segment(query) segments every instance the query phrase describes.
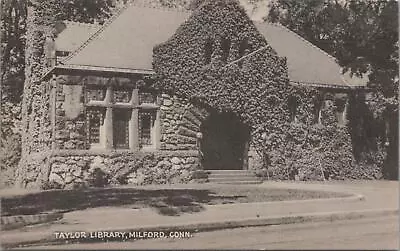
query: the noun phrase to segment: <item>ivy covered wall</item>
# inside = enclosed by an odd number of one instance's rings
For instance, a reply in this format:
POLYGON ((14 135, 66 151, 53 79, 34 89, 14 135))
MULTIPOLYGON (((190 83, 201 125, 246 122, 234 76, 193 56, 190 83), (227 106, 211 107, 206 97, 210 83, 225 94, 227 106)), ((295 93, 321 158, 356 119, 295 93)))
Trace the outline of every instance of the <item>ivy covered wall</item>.
POLYGON ((263 161, 262 167, 269 169, 267 174, 273 179, 290 179, 296 176, 303 180, 312 179, 381 178, 381 163, 358 163, 353 156, 353 147, 348 125, 351 118, 336 115, 345 108, 352 90, 334 90, 327 88, 309 87, 305 85, 294 86, 289 84, 285 59, 279 57, 258 32, 236 0, 227 1, 217 0, 204 2, 168 41, 154 48, 153 66, 156 72, 156 87, 189 99, 193 103, 219 111, 234 113, 251 128, 252 148, 258 153, 258 159, 263 161), (296 119, 292 118, 290 103, 293 99, 297 100, 296 119), (315 111, 321 110, 319 118, 315 111))
MULTIPOLYGON (((32 162, 25 164, 25 167, 37 167, 31 171, 34 176, 30 177, 26 185, 44 188, 73 188, 84 186, 99 185, 92 182, 96 175, 102 175, 102 185, 113 184, 135 184, 139 185, 155 183, 177 183, 188 182, 192 180, 203 181, 207 177, 196 172, 200 170, 200 160, 196 135, 200 130, 201 123, 208 114, 205 110, 196 107, 186 99, 164 93, 157 93, 149 88, 149 81, 142 75, 126 75, 110 74, 98 72, 54 70, 52 75, 42 79, 42 83, 52 86, 48 91, 49 98, 45 101, 49 107, 48 121, 51 125, 52 135, 49 139, 49 150, 35 154, 31 152, 28 156, 32 162), (155 101, 160 112, 159 123, 161 134, 159 147, 155 149, 93 149, 90 145, 88 131, 88 109, 90 109, 88 97, 92 90, 105 90, 109 87, 115 90, 122 88, 131 92, 135 89, 139 91, 153 92, 157 97, 155 101)), ((130 96, 124 105, 130 107, 125 109, 130 112, 138 107, 130 103, 134 97, 130 96)), ((43 125, 38 123, 36 130, 40 130, 43 125)), ((105 91, 102 96, 103 101, 106 95, 105 91)), ((113 133, 117 133, 113 128, 113 133)))
MULTIPOLYGON (((26 186, 42 186, 54 181, 61 187, 73 187, 75 183, 85 182, 87 171, 102 167, 113 183, 120 175, 137 184, 173 182, 185 182, 194 178, 200 162, 196 136, 202 124, 211 111, 234 113, 251 131, 249 167, 273 179, 294 179, 307 180, 312 179, 381 178, 384 155, 376 154, 370 158, 358 158, 354 142, 357 135, 354 128, 361 124, 364 117, 357 116, 364 101, 358 90, 310 87, 305 85, 293 85, 289 83, 285 58, 280 57, 257 30, 236 0, 216 0, 204 2, 167 42, 153 48, 153 66, 156 73, 151 81, 154 85, 147 87, 160 94, 161 128, 160 151, 146 154, 124 153, 98 153, 85 151, 85 132, 78 127, 84 123, 82 116, 85 108, 81 102, 84 89, 80 87, 81 83, 98 84, 112 82, 122 85, 132 84, 133 79, 96 76, 84 73, 80 76, 65 72, 57 79, 43 79, 43 74, 47 69, 46 49, 54 34, 52 15, 47 12, 52 7, 35 1, 29 10, 26 79, 22 112, 23 122, 23 153, 17 174, 19 184, 26 186), (72 119, 66 115, 72 110, 80 113, 72 119), (68 105, 72 96, 80 96, 72 106, 68 105), (56 154, 53 150, 68 150, 56 154), (84 150, 78 154, 69 150, 84 150), (116 173, 123 169, 123 175, 116 173), (114 170, 115 165, 121 169, 114 170)), ((382 153, 383 146, 372 143, 378 153, 382 153)))

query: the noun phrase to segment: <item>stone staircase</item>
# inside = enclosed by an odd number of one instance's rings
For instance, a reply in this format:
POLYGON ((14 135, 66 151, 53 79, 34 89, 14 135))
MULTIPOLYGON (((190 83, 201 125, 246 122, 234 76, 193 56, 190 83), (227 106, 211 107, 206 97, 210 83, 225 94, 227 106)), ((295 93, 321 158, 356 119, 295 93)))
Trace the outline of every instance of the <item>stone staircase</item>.
POLYGON ((245 170, 207 170, 208 176, 208 180, 210 183, 231 184, 257 184, 262 182, 262 180, 254 175, 251 171, 245 170))

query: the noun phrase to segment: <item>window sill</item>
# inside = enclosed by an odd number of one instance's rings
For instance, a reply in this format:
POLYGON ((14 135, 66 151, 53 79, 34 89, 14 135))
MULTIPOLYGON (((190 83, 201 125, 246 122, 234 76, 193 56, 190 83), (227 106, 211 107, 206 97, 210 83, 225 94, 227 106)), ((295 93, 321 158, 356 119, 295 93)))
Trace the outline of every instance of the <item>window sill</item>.
MULTIPOLYGON (((141 149, 136 151, 133 151, 129 149, 105 149, 77 150, 54 150, 51 155, 55 157, 58 156, 62 157, 81 156, 93 156, 97 155, 104 156, 111 156, 123 154, 137 154, 156 153, 156 152, 161 154, 168 155, 174 155, 178 152, 174 150, 162 150, 154 148, 148 148, 145 150, 141 149)), ((180 151, 182 152, 189 156, 197 156, 199 151, 195 150, 189 150, 187 151, 180 151)))
POLYGON ((143 103, 139 105, 138 108, 143 109, 158 109, 159 107, 159 106, 153 103, 143 103))
POLYGON ((160 149, 158 149, 154 146, 145 146, 141 148, 137 151, 141 152, 139 151, 146 152, 151 152, 159 150, 160 149))
POLYGON ((97 146, 94 147, 89 148, 91 149, 79 150, 74 150, 77 151, 86 151, 103 153, 104 152, 146 152, 160 150, 155 147, 150 147, 152 146, 140 148, 136 150, 132 150, 128 148, 110 148, 108 149, 103 147, 97 146))

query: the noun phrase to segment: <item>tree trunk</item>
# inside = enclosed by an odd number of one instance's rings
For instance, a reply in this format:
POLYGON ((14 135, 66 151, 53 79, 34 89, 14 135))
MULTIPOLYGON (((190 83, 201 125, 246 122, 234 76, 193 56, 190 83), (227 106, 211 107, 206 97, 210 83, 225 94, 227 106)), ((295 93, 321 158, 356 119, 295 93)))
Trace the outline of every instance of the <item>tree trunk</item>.
POLYGON ((41 173, 48 173, 42 169, 48 166, 45 161, 51 148, 51 126, 49 113, 50 105, 49 99, 51 90, 49 81, 43 81, 43 75, 46 71, 46 59, 45 55, 46 49, 46 39, 53 39, 53 24, 55 23, 52 5, 55 4, 48 0, 44 1, 40 0, 31 0, 28 6, 25 57, 25 79, 22 103, 22 156, 19 167, 17 171, 17 180, 16 185, 26 187, 29 183, 33 183, 36 187, 41 173))

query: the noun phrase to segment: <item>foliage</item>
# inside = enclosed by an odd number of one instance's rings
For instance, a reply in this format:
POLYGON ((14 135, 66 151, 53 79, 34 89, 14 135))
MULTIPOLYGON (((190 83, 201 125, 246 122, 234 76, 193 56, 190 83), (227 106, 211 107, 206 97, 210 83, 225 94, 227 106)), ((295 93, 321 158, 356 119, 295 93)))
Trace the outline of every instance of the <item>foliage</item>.
MULTIPOLYGON (((1 70, 0 102, 2 119, 1 132, 1 137, 3 141, 12 133, 24 135, 22 143, 30 138, 40 142, 46 137, 46 133, 29 131, 29 123, 45 122, 47 105, 43 102, 47 97, 45 93, 47 87, 39 84, 40 78, 47 65, 46 51, 47 41, 53 39, 55 31, 54 26, 56 21, 66 19, 76 21, 83 21, 92 22, 97 19, 100 23, 110 16, 111 2, 107 0, 91 1, 65 1, 6 0, 1 2, 1 52, 2 61, 1 70), (18 129, 21 119, 25 132, 18 129), (24 94, 24 104, 20 110, 22 94, 24 94), (21 113, 13 113, 17 108, 21 113), (37 113, 32 113, 34 109, 37 113)), ((7 145, 2 144, 0 149, 6 149, 7 145)), ((14 156, 20 156, 20 152, 14 152, 14 156)), ((7 166, 13 170, 16 166, 7 166)), ((9 162, 15 163, 11 160, 9 162)))
MULTIPOLYGON (((27 15, 27 7, 30 5, 36 5, 36 1, 26 0, 5 0, 1 2, 1 40, 2 56, 1 78, 3 82, 3 96, 7 101, 16 102, 21 101, 25 76, 24 72, 25 66, 25 50, 27 15)), ((57 20, 61 21, 66 20, 85 23, 97 23, 102 24, 121 8, 134 0, 68 0, 52 1, 46 0, 39 3, 36 7, 43 10, 42 17, 53 17, 57 20)), ((184 8, 193 9, 199 5, 202 1, 184 1, 186 0, 175 1, 151 0, 147 5, 158 5, 161 7, 184 8)))
MULTIPOLYGON (((3 81, 3 95, 6 100, 16 102, 20 101, 23 89, 25 62, 25 47, 27 23, 27 9, 28 5, 36 5, 35 1, 23 0, 6 0, 2 2, 1 15, 1 34, 2 60, 1 77, 3 81)), ((67 20, 92 23, 96 21, 100 23, 104 22, 112 13, 113 7, 111 0, 102 0, 88 1, 80 0, 70 1, 65 0, 61 1, 43 1, 36 7, 45 13, 48 12, 48 17, 55 17, 59 20, 67 20)))
POLYGON ((48 182, 43 182, 40 188, 42 190, 49 190, 58 189, 62 189, 62 185, 59 184, 59 183, 52 181, 48 182))
POLYGON ((14 104, 9 102, 4 102, 2 105, 3 111, 2 109, 1 120, 2 120, 0 144, 0 167, 2 179, 0 181, 0 186, 4 185, 9 186, 13 184, 14 178, 14 173, 16 166, 17 166, 21 156, 21 138, 19 134, 20 130, 20 112, 21 108, 18 103, 14 104))
POLYGON ((312 87, 297 87, 289 85, 285 60, 279 57, 258 32, 236 1, 207 1, 193 13, 189 20, 180 27, 171 39, 155 48, 153 66, 157 74, 156 88, 182 95, 201 106, 223 112, 232 112, 251 128, 252 143, 256 150, 264 159, 274 179, 290 179, 293 173, 299 173, 303 180, 310 179, 323 179, 327 178, 340 179, 356 177, 365 179, 372 171, 367 168, 363 172, 355 167, 349 131, 346 127, 337 126, 336 112, 337 108, 333 95, 326 95, 322 114, 322 124, 316 124, 315 111, 323 93, 312 87), (295 122, 292 121, 289 111, 289 98, 300 101, 295 122), (232 42, 228 57, 224 59, 223 43, 228 39, 232 42), (246 56, 239 61, 239 49, 244 40, 247 44, 246 56), (207 59, 206 46, 213 40, 211 63, 207 59))
POLYGON ((1 27, 1 50, 2 54, 1 75, 2 85, 4 85, 3 91, 5 95, 6 100, 19 101, 21 97, 24 78, 24 50, 25 42, 26 20, 27 13, 26 8, 26 1, 9 0, 7 1, 1 1, 1 21, 0 19, 1 27))
MULTIPOLYGON (((304 89, 288 85, 286 65, 285 60, 278 57, 274 51, 269 47, 236 63, 231 63, 240 56, 239 43, 247 40, 248 47, 246 54, 268 45, 248 19, 243 9, 238 11, 237 2, 219 0, 214 2, 208 1, 201 5, 188 22, 184 24, 170 40, 154 49, 154 66, 159 82, 154 86, 189 98, 194 102, 221 111, 233 112, 253 129, 253 142, 259 153, 266 156, 270 165, 276 167, 275 175, 286 179, 291 169, 301 169, 301 166, 314 167, 317 160, 324 160, 309 176, 327 173, 334 177, 350 177, 348 171, 336 170, 341 165, 348 167, 354 165, 351 155, 351 143, 347 141, 348 132, 343 128, 337 128, 331 124, 336 122, 333 116, 334 106, 327 111, 329 122, 317 130, 311 129, 313 102, 305 98, 318 96, 313 88, 304 89), (287 101, 290 95, 299 95, 304 102, 300 109, 300 124, 292 123, 288 112, 287 101), (205 64, 203 49, 207 36, 214 41, 215 51, 210 64, 205 64), (225 63, 221 46, 223 37, 230 38, 233 46, 225 63), (317 139, 318 134, 322 134, 321 140, 317 139), (264 133, 268 138, 263 138, 264 133), (312 154, 314 148, 316 153, 312 154)), ((35 6, 38 18, 32 21, 29 37, 33 43, 27 47, 32 51, 27 51, 27 65, 32 66, 27 72, 27 76, 33 72, 37 76, 27 80, 27 84, 37 81, 43 68, 41 64, 44 55, 43 50, 47 33, 40 30, 43 24, 53 27, 55 21, 64 19, 93 22, 96 18, 100 23, 109 16, 107 7, 108 0, 93 6, 89 1, 31 1, 35 6), (89 5, 87 9, 83 8, 85 4, 89 5), (79 13, 82 9, 87 13, 79 13)), ((366 69, 354 67, 356 74, 362 74, 366 69)), ((321 35, 322 39, 328 36, 326 32, 321 35)), ((312 41, 312 36, 303 35, 308 39, 312 41)), ((339 39, 335 46, 342 46, 339 39)), ((31 105, 32 101, 28 99, 27 105, 31 105)), ((311 28, 320 29, 314 24, 311 28)), ((27 92, 27 98, 31 94, 27 92)), ((315 39, 320 38, 319 34, 315 39)))
MULTIPOLYGON (((195 11, 188 22, 182 25, 170 40, 154 49, 154 56, 153 65, 159 80, 156 84, 156 87, 184 96, 196 103, 203 104, 219 111, 233 112, 248 125, 254 128, 261 127, 265 124, 269 124, 268 129, 279 131, 283 130, 281 121, 287 120, 288 116, 283 103, 278 101, 286 98, 288 85, 286 63, 284 59, 278 57, 272 48, 268 47, 266 42, 248 18, 244 10, 233 1, 216 1, 212 3, 208 2, 195 11), (239 54, 239 44, 243 41, 247 41, 246 54, 264 47, 265 49, 242 61, 242 66, 236 63, 228 64, 237 59, 239 54), (207 43, 207 39, 214 41, 214 52, 210 64, 205 63, 204 54, 204 48, 207 43), (229 39, 232 44, 227 63, 223 61, 223 55, 221 43, 223 39, 229 39), (216 8, 219 12, 213 12, 216 8)), ((261 130, 254 137, 260 139, 261 130)), ((272 140, 267 147, 272 147, 275 142, 272 140)))
MULTIPOLYGON (((392 0, 384 1, 368 1, 352 0, 345 3, 345 4, 334 1, 315 0, 309 1, 279 0, 272 5, 268 17, 269 21, 278 22, 289 28, 330 54, 336 57, 338 61, 346 70, 350 70, 355 74, 361 75, 367 73, 373 75, 381 75, 377 72, 384 70, 391 81, 398 75, 397 53, 398 49, 398 42, 397 2, 392 0)), ((375 83, 385 85, 390 83, 375 83)))
POLYGON ((3 136, 3 138, 7 137, 13 134, 18 134, 20 131, 21 112, 21 108, 20 103, 16 103, 8 102, 4 101, 2 104, 2 111, 1 115, 2 123, 1 132, 3 136))
POLYGON ((21 140, 19 135, 15 134, 11 134, 5 138, 1 139, 0 158, 0 173, 1 171, 0 187, 5 186, 9 186, 13 184, 15 177, 15 167, 17 166, 21 156, 21 140))
MULTIPOLYGON (((55 20, 68 20, 80 22, 87 22, 91 23, 96 22, 102 23, 116 11, 116 7, 111 0, 99 0, 91 1, 77 0, 71 1, 67 0, 59 1, 42 1, 18 0, 6 0, 1 2, 1 21, 1 56, 2 62, 0 71, 1 83, 1 111, 3 116, 7 117, 11 116, 3 106, 5 102, 10 102, 17 105, 21 101, 25 77, 25 55, 27 31, 28 6, 34 6, 36 10, 42 18, 42 22, 52 23, 54 25, 55 20)), ((9 126, 3 124, 1 128, 9 126)))
POLYGON ((109 180, 110 178, 108 174, 101 169, 99 168, 95 168, 90 174, 90 176, 88 180, 88 185, 92 187, 103 187, 109 184, 109 180))
MULTIPOLYGON (((91 1, 81 0, 64 0, 60 1, 50 0, 43 1, 27 0, 5 0, 1 2, 1 26, 1 70, 0 102, 2 122, 1 129, 3 133, 1 137, 7 137, 12 130, 15 133, 21 133, 15 130, 15 124, 21 123, 21 114, 15 114, 9 107, 13 105, 17 107, 21 106, 22 95, 24 91, 24 85, 26 74, 29 78, 25 84, 31 83, 33 79, 29 74, 37 71, 30 69, 26 70, 25 65, 29 66, 34 65, 39 68, 38 77, 44 71, 45 65, 43 58, 45 53, 46 39, 52 39, 55 34, 51 35, 42 32, 44 27, 51 28, 53 33, 57 32, 54 27, 57 21, 66 20, 79 22, 92 23, 96 22, 102 24, 114 13, 128 2, 127 0, 95 0, 91 1), (28 20, 28 7, 32 7, 36 12, 31 14, 31 18, 33 14, 38 18, 28 20), (27 37, 31 43, 27 45, 27 37), (36 27, 33 25, 41 25, 41 27, 36 27), (31 54, 34 49, 35 53, 31 54)), ((32 97, 30 91, 25 91, 26 96, 32 97)), ((29 98, 25 103, 31 104, 33 99, 29 98)), ((27 117, 25 112, 23 117, 27 117)), ((28 107, 25 111, 29 111, 28 107)))
POLYGON ((359 76, 368 76, 369 80, 368 86, 374 91, 364 99, 359 97, 358 102, 366 102, 367 106, 361 107, 349 118, 355 152, 358 162, 365 162, 374 155, 376 164, 382 162, 381 157, 386 155, 392 161, 385 161, 386 165, 390 163, 391 167, 384 167, 392 171, 391 177, 397 177, 398 161, 398 88, 399 69, 398 62, 398 2, 393 0, 381 1, 371 1, 353 0, 344 2, 336 1, 313 0, 309 1, 277 0, 271 5, 271 9, 268 15, 268 21, 279 22, 330 54, 336 57, 343 70, 359 76), (386 141, 390 141, 388 147, 381 147, 386 141), (361 132, 364 137, 356 136, 361 132), (383 138, 384 133, 388 139, 383 138), (384 127, 385 122, 389 125, 384 127), (362 154, 363 158, 359 158, 362 154))

